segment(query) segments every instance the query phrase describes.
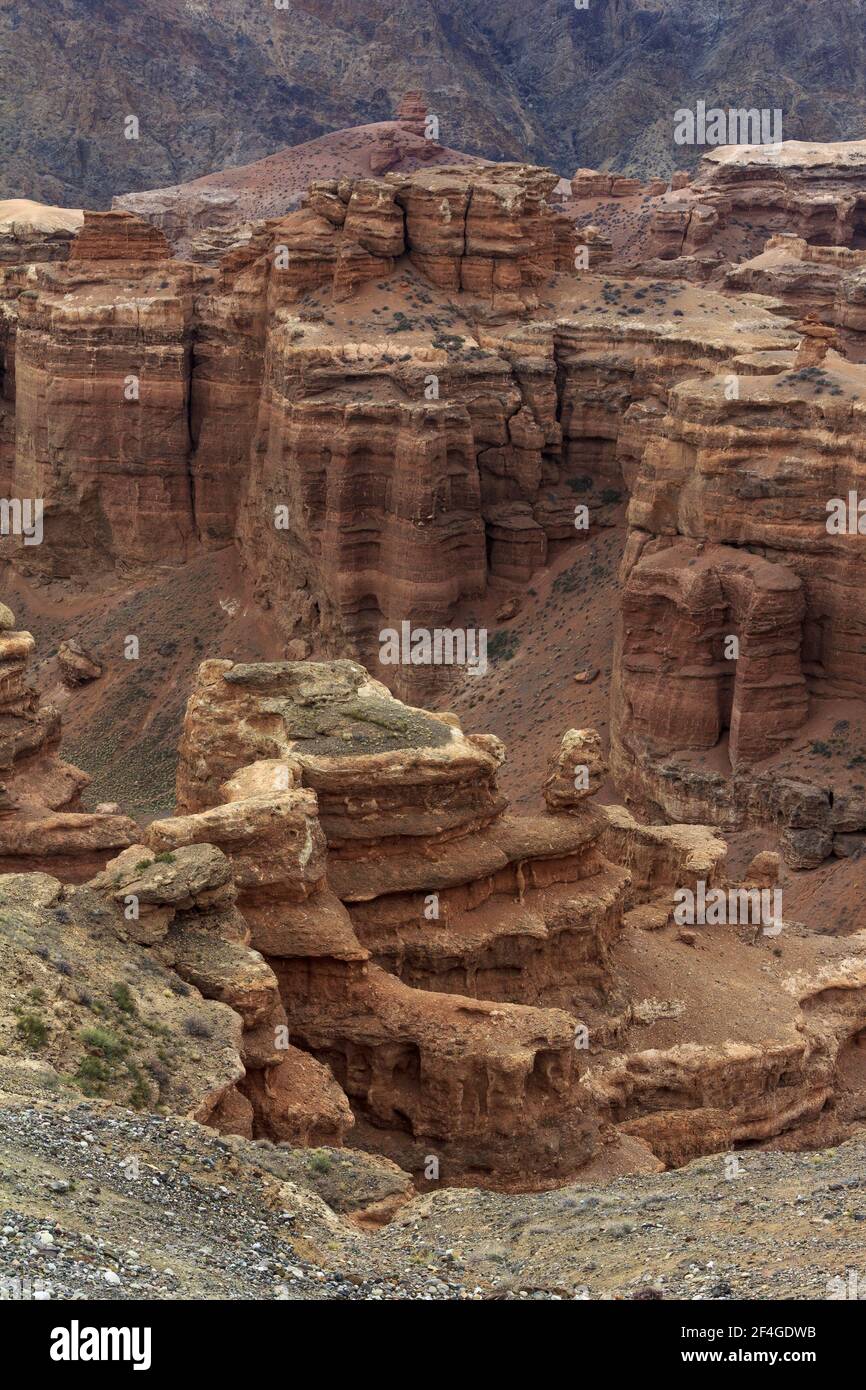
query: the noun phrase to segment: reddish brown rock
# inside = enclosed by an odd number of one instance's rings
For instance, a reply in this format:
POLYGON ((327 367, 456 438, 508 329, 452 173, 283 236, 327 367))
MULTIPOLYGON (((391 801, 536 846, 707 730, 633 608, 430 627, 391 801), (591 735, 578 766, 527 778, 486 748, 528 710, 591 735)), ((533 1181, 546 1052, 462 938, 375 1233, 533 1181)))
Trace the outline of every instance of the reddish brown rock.
POLYGON ((58 661, 64 682, 71 687, 82 685, 99 678, 102 674, 102 667, 81 645, 75 638, 63 640, 58 650, 58 661))
POLYGON ((175 263, 133 262, 109 241, 107 259, 98 259, 99 233, 95 231, 91 248, 96 259, 40 268, 36 276, 37 289, 28 289, 16 299, 15 425, 16 445, 8 479, 12 496, 44 498, 44 545, 28 545, 13 537, 3 542, 19 566, 30 571, 90 576, 113 566, 183 560, 194 544, 195 528, 189 478, 189 381, 193 286, 202 271, 175 263))
MULTIPOLYGON (((175 261, 116 261, 111 219, 93 223, 87 236, 94 257, 61 267, 39 266, 9 287, 0 334, 7 362, 0 419, 0 458, 11 494, 44 496, 46 545, 29 547, 9 536, 1 547, 19 570, 91 582, 95 571, 182 563, 206 548, 236 542, 249 582, 286 644, 302 642, 326 655, 356 654, 378 664, 383 634, 409 623, 431 631, 461 629, 469 606, 484 598, 489 576, 520 584, 586 532, 576 530, 577 498, 595 518, 614 506, 646 438, 645 423, 679 375, 715 370, 740 349, 783 346, 792 336, 764 310, 733 317, 715 301, 680 322, 660 305, 628 320, 606 300, 603 278, 575 270, 574 224, 551 207, 555 176, 524 165, 479 164, 314 183, 306 206, 251 232, 215 271, 175 261)), ((408 699, 430 699, 453 679, 454 670, 384 661, 378 674, 408 699)), ((607 255, 606 238, 586 231, 591 257, 607 255)))
POLYGON ((0 605, 0 775, 4 789, 0 812, 0 867, 5 872, 27 872, 48 865, 69 881, 79 881, 96 872, 110 855, 131 844, 138 834, 135 822, 120 814, 91 813, 79 810, 79 797, 91 779, 57 755, 62 730, 58 710, 39 702, 29 668, 36 644, 30 633, 9 630, 15 619, 7 605, 0 605))
MULTIPOLYGON (((722 825, 757 823, 780 826, 785 857, 792 866, 814 865, 831 852, 833 834, 858 832, 866 822, 866 809, 848 753, 828 768, 814 763, 826 740, 814 722, 829 701, 861 701, 866 687, 859 655, 861 618, 850 592, 861 558, 856 535, 827 521, 835 498, 847 516, 848 498, 861 492, 858 412, 851 413, 850 400, 858 396, 864 368, 843 361, 832 350, 814 367, 765 375, 759 366, 709 382, 687 381, 673 389, 662 431, 646 448, 635 474, 629 518, 634 528, 624 563, 621 631, 616 658, 612 768, 620 786, 678 819, 713 820, 722 825), (831 459, 822 443, 829 427, 835 441, 831 459)), ((825 342, 825 330, 815 324, 816 342, 825 342)))
MULTIPOLYGON (((592 1125, 575 1094, 569 1119, 563 1107, 577 1080, 573 1062, 574 1020, 544 1002, 567 997, 560 986, 567 959, 572 965, 572 1001, 604 991, 606 952, 626 878, 594 852, 595 824, 504 819, 494 780, 502 750, 495 739, 467 739, 453 721, 408 709, 353 663, 242 666, 206 662, 187 715, 178 788, 183 806, 201 809, 218 794, 234 798, 218 810, 249 826, 244 854, 251 861, 266 852, 267 895, 255 875, 241 869, 239 902, 257 944, 276 973, 294 1039, 328 1064, 352 1102, 360 1141, 422 1167, 425 1153, 440 1153, 452 1174, 478 1164, 503 1178, 523 1165, 557 1169, 582 1161, 592 1148, 592 1125), (306 798, 310 845, 323 828, 328 844, 327 880, 310 881, 305 898, 296 892, 299 864, 314 862, 296 841, 295 865, 257 844, 250 817, 257 790, 283 758, 310 789, 283 793, 286 798, 306 798), (556 1152, 547 1159, 519 1138, 527 1106, 556 1152), (498 1097, 492 1114, 475 1113, 467 1099, 479 1085, 498 1097), (268 706, 281 711, 264 737, 246 738, 268 706), (548 1055, 537 1109, 530 1078, 540 1066, 540 1048, 548 1055), (486 1001, 471 999, 483 981, 486 1001)), ((239 865, 238 851, 219 832, 214 810, 195 809, 150 829, 152 844, 217 837, 239 865)))
MULTIPOLYGON (((571 731, 550 782, 558 814, 521 817, 506 814, 494 782, 502 751, 496 740, 464 736, 453 718, 404 707, 352 662, 244 666, 207 662, 188 711, 178 788, 188 809, 176 822, 176 841, 196 837, 210 819, 214 795, 237 812, 252 862, 258 850, 249 808, 284 763, 294 784, 314 789, 327 846, 324 876, 297 894, 299 864, 278 856, 265 900, 259 876, 244 871, 239 900, 252 937, 276 977, 293 1045, 327 1067, 348 1099, 356 1122, 351 1142, 389 1155, 418 1172, 436 1158, 446 1180, 523 1186, 550 1181, 595 1160, 605 1123, 621 1136, 638 1136, 667 1161, 676 1163, 740 1137, 765 1138, 811 1121, 833 1093, 845 1040, 864 1008, 863 969, 853 959, 840 994, 809 978, 787 991, 770 1027, 772 1039, 757 1044, 739 1019, 720 1039, 716 1008, 700 1002, 715 972, 699 973, 688 986, 691 1046, 619 1045, 624 1031, 677 1015, 666 994, 627 1001, 620 992, 649 929, 661 969, 677 979, 683 943, 714 959, 735 940, 745 953, 756 988, 762 963, 736 935, 717 943, 706 927, 671 926, 675 890, 703 891, 725 882, 725 844, 704 825, 642 825, 623 807, 594 807, 566 782, 579 754, 603 770, 594 731, 571 731), (594 1049, 585 1054, 580 1036, 587 1025, 594 1049)), ((260 1041, 245 1046, 260 1065, 244 1085, 268 1134, 324 1132, 296 1125, 260 1030, 260 1041)), ((749 871, 751 881, 772 871, 764 864, 749 871)), ((161 844, 171 821, 152 830, 161 844)))
POLYGON ((571 729, 564 734, 559 754, 552 762, 543 789, 545 800, 551 811, 577 805, 586 797, 598 791, 607 773, 607 768, 599 735, 594 729, 579 730, 571 729))
POLYGON ((69 261, 122 261, 126 262, 161 261, 169 259, 171 254, 168 243, 161 232, 146 221, 129 212, 115 210, 107 212, 85 211, 83 226, 71 246, 69 254, 69 261))
POLYGON ((628 576, 622 607, 621 699, 629 708, 630 734, 655 757, 676 748, 715 748, 724 730, 729 730, 729 756, 735 772, 744 763, 759 761, 790 739, 806 718, 808 703, 805 679, 799 662, 805 604, 799 579, 791 572, 741 551, 712 546, 700 551, 686 541, 674 545, 648 544, 628 576))
POLYGON ((861 204, 866 145, 861 139, 827 144, 791 140, 778 144, 728 145, 712 149, 703 156, 694 181, 681 171, 673 176, 671 193, 655 207, 650 233, 651 254, 669 257, 734 249, 737 261, 760 254, 767 237, 790 232, 812 244, 851 247, 861 234, 861 204), (681 232, 678 246, 670 240, 676 218, 681 232))

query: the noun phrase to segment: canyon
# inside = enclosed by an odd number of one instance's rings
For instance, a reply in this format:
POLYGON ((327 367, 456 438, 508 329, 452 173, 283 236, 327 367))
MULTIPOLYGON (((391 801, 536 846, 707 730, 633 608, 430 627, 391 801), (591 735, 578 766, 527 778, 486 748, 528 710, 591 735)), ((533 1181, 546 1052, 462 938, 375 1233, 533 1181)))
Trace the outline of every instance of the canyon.
POLYGON ((863 142, 717 150, 668 182, 579 168, 568 185, 547 168, 473 159, 425 138, 426 103, 412 91, 387 128, 282 159, 279 188, 271 165, 121 198, 105 211, 0 204, 0 643, 2 1043, 8 1091, 30 1087, 175 1116, 246 1144, 364 1154, 390 1195, 367 1204, 374 1225, 436 1185, 515 1192, 655 1175, 719 1153, 817 1148, 857 1137, 866 1111, 866 937, 858 897, 866 829, 866 682, 860 530, 827 524, 833 501, 862 495, 865 377, 858 311, 866 173, 863 142), (679 921, 678 894, 716 891, 729 903, 779 893, 782 920, 679 921), (394 663, 382 643, 405 626, 441 641, 394 663), (485 663, 471 670, 455 637, 484 631, 485 663), (836 898, 851 910, 828 926, 823 904, 836 898), (59 756, 61 732, 85 772, 59 756))

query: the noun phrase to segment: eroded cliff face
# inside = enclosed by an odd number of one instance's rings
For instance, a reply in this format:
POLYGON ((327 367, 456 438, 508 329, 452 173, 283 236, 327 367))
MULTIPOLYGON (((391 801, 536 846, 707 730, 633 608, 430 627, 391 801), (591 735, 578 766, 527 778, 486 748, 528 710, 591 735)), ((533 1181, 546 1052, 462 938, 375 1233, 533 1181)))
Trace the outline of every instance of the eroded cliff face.
MULTIPOLYGON (((2 544, 20 570, 72 576, 85 585, 99 568, 125 573, 183 561, 203 548, 236 543, 257 594, 286 639, 334 656, 349 650, 378 663, 381 633, 407 622, 428 631, 464 623, 490 588, 516 589, 591 523, 609 521, 648 429, 662 416, 669 386, 683 376, 713 371, 746 352, 782 350, 797 342, 784 323, 758 307, 655 282, 642 288, 607 281, 575 258, 573 224, 549 205, 556 176, 528 166, 480 166, 314 183, 304 208, 262 228, 214 269, 170 260, 161 233, 127 213, 88 214, 65 262, 13 267, 4 277, 4 482, 11 495, 44 498, 46 546, 28 548, 9 536, 2 544)), ((453 678, 453 670, 402 663, 379 673, 404 697, 430 698, 453 678)))
POLYGON ((746 260, 759 254, 768 238, 791 233, 813 246, 863 247, 866 228, 866 201, 863 182, 866 169, 866 142, 859 140, 831 143, 786 140, 777 145, 725 145, 704 153, 694 179, 676 184, 654 203, 647 252, 664 260, 721 254, 732 260, 746 260))
POLYGON ((189 381, 196 268, 168 262, 168 247, 160 233, 127 214, 88 214, 66 261, 26 267, 7 273, 6 290, 14 310, 14 445, 3 482, 7 496, 43 500, 45 544, 28 544, 4 531, 4 547, 14 547, 17 566, 23 571, 90 578, 101 570, 180 562, 190 555, 195 533, 189 466, 189 381))
POLYGON ((606 953, 627 877, 591 848, 598 832, 583 825, 509 821, 494 777, 503 752, 495 738, 465 736, 447 719, 403 706, 353 662, 241 666, 214 661, 204 665, 187 716, 178 782, 179 817, 150 826, 149 841, 161 849, 198 840, 215 840, 233 860, 252 940, 276 973, 293 1040, 329 1067, 348 1096, 356 1119, 355 1140, 421 1172, 432 1155, 452 1177, 531 1184, 582 1165, 597 1147, 597 1121, 584 1113, 576 1086, 575 1019, 557 1005, 597 996, 608 984, 606 953), (256 818, 276 817, 296 825, 295 842, 277 854, 252 826, 256 818), (581 880, 575 901, 566 886, 581 880))
POLYGON ((862 363, 866 358, 866 310, 866 251, 862 247, 814 244, 792 233, 778 233, 769 238, 760 254, 728 269, 724 278, 725 287, 737 292, 759 293, 770 297, 788 313, 820 322, 836 329, 834 341, 847 360, 862 363))
POLYGON ((694 339, 712 337, 700 315, 711 307, 717 326, 733 312, 768 311, 800 338, 793 356, 781 343, 701 362, 701 371, 656 373, 647 385, 637 373, 625 384, 624 403, 607 448, 631 495, 612 686, 611 766, 619 789, 643 813, 736 827, 759 824, 778 831, 786 861, 794 868, 811 868, 863 831, 861 623, 855 595, 861 556, 857 504, 862 492, 860 422, 864 386, 860 316, 864 182, 862 142, 817 146, 789 141, 778 147, 726 147, 705 156, 694 182, 680 175, 666 191, 644 186, 639 210, 626 180, 583 169, 574 178, 571 214, 617 232, 608 295, 627 311, 652 299, 651 273, 694 339), (723 299, 695 288, 687 299, 683 282, 719 286, 723 299), (833 506, 847 513, 843 524, 830 524, 833 506))
POLYGON ((858 770, 859 721, 864 692, 862 613, 857 599, 862 552, 859 534, 828 526, 828 503, 862 492, 861 396, 864 369, 830 352, 817 366, 735 378, 681 383, 670 394, 668 415, 634 475, 629 518, 633 528, 622 573, 623 592, 614 707, 613 762, 622 782, 674 815, 731 825, 759 821, 782 826, 785 855, 794 866, 810 867, 832 850, 834 834, 863 829, 865 809, 858 770), (844 746, 822 761, 823 741, 829 730, 844 734, 844 746))

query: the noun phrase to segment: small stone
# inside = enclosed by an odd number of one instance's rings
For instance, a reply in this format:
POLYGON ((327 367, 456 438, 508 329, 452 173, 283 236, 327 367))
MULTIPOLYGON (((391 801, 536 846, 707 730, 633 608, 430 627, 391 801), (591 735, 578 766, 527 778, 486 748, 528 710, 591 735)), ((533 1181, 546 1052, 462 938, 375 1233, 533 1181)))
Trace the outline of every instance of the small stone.
POLYGON ((503 622, 508 621, 516 616, 520 608, 520 599, 516 596, 512 596, 505 600, 496 612, 495 616, 497 622, 503 622))

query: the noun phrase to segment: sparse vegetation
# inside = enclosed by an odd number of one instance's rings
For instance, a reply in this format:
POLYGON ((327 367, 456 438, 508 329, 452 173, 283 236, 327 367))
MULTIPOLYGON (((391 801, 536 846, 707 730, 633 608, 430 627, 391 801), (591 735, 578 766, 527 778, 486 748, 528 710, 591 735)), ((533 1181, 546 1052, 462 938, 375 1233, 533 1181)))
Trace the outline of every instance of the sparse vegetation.
POLYGON ((49 1028, 45 1021, 39 1016, 33 1013, 25 1013, 20 1016, 16 1025, 16 1034, 21 1042, 33 1049, 40 1049, 47 1043, 49 1035, 49 1028))
POLYGON ((517 633, 504 629, 495 633, 488 642, 488 656, 493 661, 507 661, 513 659, 519 646, 520 638, 517 633))
POLYGON ((111 998, 122 1013, 127 1014, 134 1014, 136 1011, 135 1001, 129 988, 124 982, 118 982, 112 986, 109 992, 111 998))
POLYGON ((121 1058, 128 1049, 128 1044, 107 1028, 92 1026, 81 1029, 78 1036, 83 1045, 91 1051, 105 1058, 121 1058))
POLYGON ((191 1037, 204 1039, 213 1037, 213 1031, 211 1025, 206 1021, 195 1016, 191 1016, 184 1020, 183 1028, 186 1034, 191 1037))

